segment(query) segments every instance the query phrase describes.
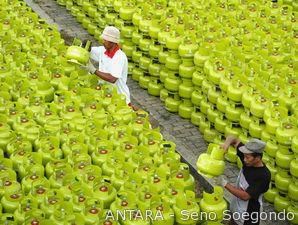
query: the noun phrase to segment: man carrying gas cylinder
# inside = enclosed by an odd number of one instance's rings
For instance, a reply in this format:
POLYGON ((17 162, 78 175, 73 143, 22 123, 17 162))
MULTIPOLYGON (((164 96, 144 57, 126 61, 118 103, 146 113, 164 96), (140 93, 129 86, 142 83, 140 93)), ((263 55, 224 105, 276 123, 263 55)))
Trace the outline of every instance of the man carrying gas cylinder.
POLYGON ((219 180, 220 185, 230 192, 233 196, 230 205, 231 220, 229 224, 245 225, 260 224, 260 214, 262 211, 262 196, 269 188, 271 177, 270 172, 262 160, 262 157, 266 144, 262 141, 258 139, 251 139, 245 145, 237 138, 229 135, 221 146, 226 152, 230 145, 234 146, 237 150, 237 154, 243 165, 242 169, 240 171, 235 185, 229 183, 221 176, 219 180), (237 217, 237 219, 232 219, 237 217))
POLYGON ((120 31, 116 27, 110 26, 106 26, 101 36, 103 41, 103 46, 95 47, 91 48, 90 56, 92 60, 99 64, 98 69, 89 61, 88 65, 82 67, 87 71, 92 74, 94 74, 103 80, 112 84, 116 86, 118 93, 123 94, 126 98, 126 103, 133 108, 131 109, 137 110, 137 108, 131 104, 130 96, 130 92, 128 87, 126 83, 127 81, 128 66, 128 62, 126 54, 121 50, 119 46, 120 38, 120 31))

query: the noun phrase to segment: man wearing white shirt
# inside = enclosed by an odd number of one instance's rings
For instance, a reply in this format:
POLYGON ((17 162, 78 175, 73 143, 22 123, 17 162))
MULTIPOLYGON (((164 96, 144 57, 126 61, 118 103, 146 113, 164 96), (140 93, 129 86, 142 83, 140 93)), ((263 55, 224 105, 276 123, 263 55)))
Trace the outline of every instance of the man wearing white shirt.
POLYGON ((131 105, 129 88, 126 83, 127 82, 128 64, 127 56, 125 54, 119 47, 120 35, 120 31, 116 28, 112 26, 106 26, 102 34, 103 46, 95 47, 91 48, 90 56, 93 61, 100 63, 97 70, 90 61, 85 68, 92 74, 94 74, 103 80, 117 86, 118 93, 125 95, 126 99, 126 103, 134 109, 137 109, 131 105))

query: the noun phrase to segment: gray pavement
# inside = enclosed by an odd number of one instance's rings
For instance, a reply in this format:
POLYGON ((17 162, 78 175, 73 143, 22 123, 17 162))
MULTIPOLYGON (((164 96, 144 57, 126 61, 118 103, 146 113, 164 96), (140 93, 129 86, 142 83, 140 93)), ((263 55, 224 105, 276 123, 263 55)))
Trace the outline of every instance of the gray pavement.
MULTIPOLYGON (((201 191, 203 189, 207 191, 211 191, 214 184, 214 180, 203 177, 196 172, 196 162, 200 154, 206 151, 207 145, 197 127, 193 125, 190 121, 183 119, 176 114, 171 113, 165 110, 163 103, 156 97, 150 96, 147 91, 139 87, 138 83, 129 78, 128 79, 128 84, 130 89, 132 101, 134 104, 149 112, 150 116, 151 122, 154 127, 159 126, 164 138, 175 142, 177 146, 177 150, 183 158, 190 166, 191 171, 197 180, 199 184, 198 190, 201 191)), ((65 40, 66 44, 71 44, 71 40, 75 37, 82 39, 87 39, 92 41, 93 45, 99 45, 95 39, 87 33, 87 32, 66 9, 65 7, 60 6, 53 0, 24 0, 30 7, 50 24, 56 24, 62 36, 65 40)), ((226 175, 231 183, 235 182, 239 171, 236 166, 228 163, 226 163, 225 175, 226 175)), ((281 221, 271 221, 267 220, 260 223, 263 224, 269 225, 278 223, 280 225, 288 223, 281 221)), ((269 212, 274 211, 273 206, 265 202, 264 205, 264 211, 269 212)), ((229 201, 231 196, 226 190, 225 193, 225 198, 229 201)))

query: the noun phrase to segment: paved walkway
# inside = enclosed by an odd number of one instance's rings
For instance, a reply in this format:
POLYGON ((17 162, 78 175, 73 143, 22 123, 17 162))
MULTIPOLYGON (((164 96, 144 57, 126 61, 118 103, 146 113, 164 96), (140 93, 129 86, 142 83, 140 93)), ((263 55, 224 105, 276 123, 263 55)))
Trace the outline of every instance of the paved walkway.
MULTIPOLYGON (((191 171, 203 189, 211 191, 214 184, 213 179, 207 179, 199 175, 196 171, 196 162, 199 155, 206 151, 207 146, 197 127, 193 125, 190 121, 183 119, 176 114, 171 113, 165 110, 163 103, 156 97, 151 96, 134 81, 130 78, 128 78, 128 84, 130 89, 132 101, 134 104, 149 112, 151 117, 151 122, 154 127, 159 126, 162 133, 165 139, 173 141, 177 144, 177 150, 183 158, 191 167, 191 171)), ((71 40, 75 37, 82 39, 87 39, 92 41, 93 45, 99 45, 95 39, 87 33, 87 32, 65 8, 60 6, 53 0, 25 0, 26 3, 37 13, 49 23, 56 24, 67 44, 71 44, 71 40)), ((234 165, 226 163, 225 175, 228 177, 230 182, 234 183, 236 180, 238 172, 238 168, 234 165)), ((270 221, 262 221, 262 224, 270 225, 277 224, 281 225, 287 223, 280 221, 270 221)), ((270 212, 274 211, 272 206, 265 202, 263 211, 270 212)), ((231 195, 227 192, 225 192, 225 198, 229 201, 231 195)))

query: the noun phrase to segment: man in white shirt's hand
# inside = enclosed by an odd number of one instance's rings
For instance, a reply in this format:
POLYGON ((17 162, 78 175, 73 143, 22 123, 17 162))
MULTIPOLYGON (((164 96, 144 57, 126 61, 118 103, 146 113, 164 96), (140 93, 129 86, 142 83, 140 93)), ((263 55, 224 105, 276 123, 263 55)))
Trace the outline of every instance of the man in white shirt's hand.
POLYGON ((93 74, 95 73, 97 69, 95 67, 92 63, 90 60, 86 66, 81 66, 82 69, 84 69, 90 73, 93 74))

